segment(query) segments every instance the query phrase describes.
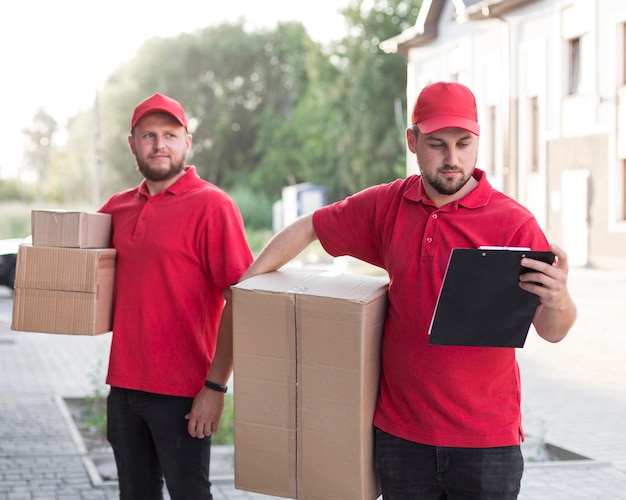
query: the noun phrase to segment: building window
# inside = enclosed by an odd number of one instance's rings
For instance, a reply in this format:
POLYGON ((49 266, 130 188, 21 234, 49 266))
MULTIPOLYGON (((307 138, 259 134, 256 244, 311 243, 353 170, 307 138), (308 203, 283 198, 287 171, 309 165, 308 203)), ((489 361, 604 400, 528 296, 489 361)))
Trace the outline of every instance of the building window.
POLYGON ((579 93, 581 86, 581 80, 582 76, 581 71, 581 38, 579 37, 567 39, 568 47, 568 95, 573 95, 579 93))
POLYGON ((529 123, 530 131, 529 129, 530 164, 530 170, 536 173, 539 169, 539 109, 537 96, 531 96, 529 102, 529 123))

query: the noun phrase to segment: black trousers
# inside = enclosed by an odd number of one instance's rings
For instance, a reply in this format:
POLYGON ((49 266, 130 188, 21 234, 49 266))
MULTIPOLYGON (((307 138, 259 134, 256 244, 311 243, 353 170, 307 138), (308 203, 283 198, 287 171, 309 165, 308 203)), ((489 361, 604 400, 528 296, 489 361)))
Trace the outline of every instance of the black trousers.
POLYGON ((488 448, 462 448, 429 446, 405 440, 376 429, 376 465, 380 476, 383 500, 516 500, 519 494, 524 465, 520 446, 511 446, 488 448))
POLYGON ((185 416, 191 410, 192 398, 168 396, 112 387, 108 397, 107 414, 107 437, 112 446, 117 466, 121 500, 162 500, 164 479, 172 500, 212 500, 209 476, 211 438, 197 439, 189 436, 185 416))

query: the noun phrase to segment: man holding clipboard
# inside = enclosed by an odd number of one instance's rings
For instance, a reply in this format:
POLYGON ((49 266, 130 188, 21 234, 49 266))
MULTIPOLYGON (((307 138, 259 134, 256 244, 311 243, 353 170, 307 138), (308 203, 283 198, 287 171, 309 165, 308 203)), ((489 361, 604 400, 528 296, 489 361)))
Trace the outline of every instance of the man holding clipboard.
POLYGON ((555 244, 550 245, 532 214, 516 201, 491 187, 484 172, 476 167, 479 133, 476 103, 471 90, 457 83, 437 82, 424 87, 414 106, 411 125, 405 133, 409 150, 416 156, 421 174, 372 187, 301 218, 275 235, 241 279, 280 268, 317 238, 332 256, 349 255, 385 269, 390 277, 389 302, 382 347, 382 366, 379 397, 373 423, 376 431, 376 462, 385 500, 412 500, 419 499, 506 500, 518 498, 523 467, 520 442, 523 437, 520 406, 521 391, 519 371, 514 348, 430 344, 429 329, 449 260, 453 248, 477 249, 482 246, 520 247, 552 252, 555 260, 548 263, 519 255, 519 265, 527 271, 515 276, 515 285, 535 299, 532 321, 538 334, 549 342, 558 342, 566 336, 576 318, 576 308, 567 290, 567 254, 555 244))

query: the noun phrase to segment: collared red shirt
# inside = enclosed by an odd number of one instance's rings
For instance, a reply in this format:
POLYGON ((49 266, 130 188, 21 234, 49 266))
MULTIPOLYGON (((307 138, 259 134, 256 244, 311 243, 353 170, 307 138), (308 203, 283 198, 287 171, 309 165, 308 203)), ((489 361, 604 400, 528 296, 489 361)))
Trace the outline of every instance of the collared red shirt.
POLYGON ((374 422, 377 427, 396 436, 427 445, 465 447, 488 447, 518 444, 522 433, 520 407, 521 389, 519 372, 514 349, 428 345, 428 330, 452 247, 477 248, 481 246, 522 246, 545 251, 550 246, 532 214, 513 199, 492 188, 482 170, 476 169, 473 176, 478 180, 477 186, 463 198, 438 208, 427 197, 420 176, 413 176, 390 183, 369 188, 346 199, 315 211, 313 221, 317 236, 327 252, 334 256, 349 255, 385 269, 390 277, 389 304, 383 337, 380 391, 374 422))
POLYGON ((222 294, 230 285, 236 283, 253 260, 246 238, 240 213, 234 202, 223 190, 199 178, 194 167, 185 167, 186 173, 171 186, 154 196, 150 196, 143 181, 139 186, 112 196, 99 211, 112 214, 111 246, 118 250, 114 292, 114 312, 113 333, 107 384, 125 388, 176 396, 195 397, 202 387, 215 351, 218 327, 224 302, 222 294))

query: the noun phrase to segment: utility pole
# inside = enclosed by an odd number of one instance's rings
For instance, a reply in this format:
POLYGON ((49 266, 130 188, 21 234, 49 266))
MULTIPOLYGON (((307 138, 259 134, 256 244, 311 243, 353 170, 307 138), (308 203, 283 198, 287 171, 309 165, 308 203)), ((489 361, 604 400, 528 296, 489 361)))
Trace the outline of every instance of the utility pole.
POLYGON ((99 107, 99 94, 97 90, 94 103, 93 124, 94 133, 93 138, 94 162, 93 167, 93 187, 92 196, 95 207, 99 208, 101 204, 101 182, 103 163, 101 141, 101 121, 99 107))

